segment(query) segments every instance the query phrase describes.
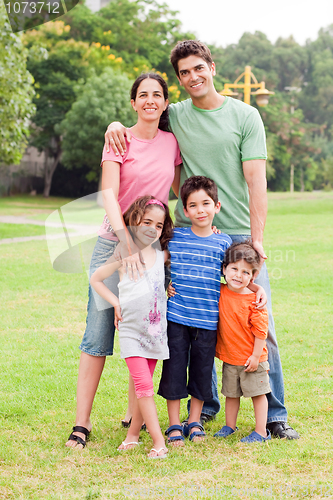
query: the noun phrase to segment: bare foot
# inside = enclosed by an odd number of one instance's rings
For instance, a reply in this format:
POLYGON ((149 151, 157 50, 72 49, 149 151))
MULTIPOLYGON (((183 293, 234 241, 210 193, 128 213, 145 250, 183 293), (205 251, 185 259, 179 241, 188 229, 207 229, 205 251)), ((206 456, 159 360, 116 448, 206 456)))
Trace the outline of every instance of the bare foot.
POLYGON ((152 448, 152 449, 148 455, 148 458, 156 459, 161 458, 161 459, 166 457, 167 456, 168 450, 166 447, 163 447, 158 449, 152 448))
MULTIPOLYGON (((84 449, 84 445, 78 441, 77 441, 73 439, 68 439, 68 440, 65 444, 66 447, 74 448, 80 450, 84 449)), ((71 432, 71 436, 76 436, 80 439, 85 443, 87 441, 87 437, 88 437, 85 433, 76 431, 71 432)), ((88 427, 85 427, 88 432, 88 436, 91 431, 92 427, 90 420, 87 426, 88 427)), ((75 427, 84 427, 78 425, 75 427)))

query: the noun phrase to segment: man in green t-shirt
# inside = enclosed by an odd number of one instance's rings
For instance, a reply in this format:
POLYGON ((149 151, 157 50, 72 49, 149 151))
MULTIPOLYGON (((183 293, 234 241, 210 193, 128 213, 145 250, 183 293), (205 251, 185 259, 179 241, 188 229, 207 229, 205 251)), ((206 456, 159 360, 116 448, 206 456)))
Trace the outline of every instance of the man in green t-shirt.
MULTIPOLYGON (((287 411, 284 405, 284 390, 282 369, 277 344, 272 313, 270 289, 268 275, 264 261, 266 257, 263 246, 263 234, 267 215, 266 178, 266 145, 264 128, 260 115, 256 109, 240 101, 220 95, 214 87, 215 66, 208 47, 199 41, 187 40, 178 43, 172 51, 170 59, 180 84, 190 96, 190 99, 170 105, 169 110, 170 129, 177 138, 183 159, 183 168, 176 172, 176 185, 181 186, 187 178, 193 175, 204 175, 214 180, 218 187, 221 210, 214 220, 214 224, 223 232, 229 234, 233 241, 241 241, 251 236, 253 245, 261 256, 263 265, 256 282, 264 287, 268 297, 269 329, 267 341, 268 355, 270 366, 270 384, 272 391, 268 396, 268 412, 267 427, 273 435, 281 438, 296 439, 300 436, 287 423, 287 411)), ((131 137, 129 131, 119 123, 115 122, 109 126, 105 136, 105 141, 107 149, 111 146, 116 153, 123 154, 126 149, 125 136, 130 143, 131 137)), ((202 419, 214 417, 220 407, 216 386, 216 370, 213 374, 213 400, 204 404, 202 419)), ((176 226, 188 226, 188 221, 184 215, 180 198, 175 209, 176 226)), ((138 270, 142 272, 138 256, 137 261, 138 270)))

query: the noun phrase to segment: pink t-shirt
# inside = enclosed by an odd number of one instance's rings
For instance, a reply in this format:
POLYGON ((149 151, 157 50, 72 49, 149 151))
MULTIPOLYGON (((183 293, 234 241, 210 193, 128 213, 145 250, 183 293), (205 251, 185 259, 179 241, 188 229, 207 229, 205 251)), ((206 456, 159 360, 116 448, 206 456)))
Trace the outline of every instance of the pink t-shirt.
MULTIPOLYGON (((132 138, 130 143, 126 142, 126 152, 124 156, 116 156, 113 151, 107 152, 104 146, 101 163, 102 167, 104 161, 114 161, 120 163, 120 179, 118 201, 123 214, 137 198, 147 195, 151 195, 166 204, 168 203, 168 196, 174 177, 175 166, 182 163, 180 152, 176 139, 172 133, 159 130, 157 134, 152 140, 145 140, 136 138, 131 132, 132 138)), ((114 240, 118 240, 113 232, 106 214, 103 223, 98 232, 99 235, 107 239, 114 240)))

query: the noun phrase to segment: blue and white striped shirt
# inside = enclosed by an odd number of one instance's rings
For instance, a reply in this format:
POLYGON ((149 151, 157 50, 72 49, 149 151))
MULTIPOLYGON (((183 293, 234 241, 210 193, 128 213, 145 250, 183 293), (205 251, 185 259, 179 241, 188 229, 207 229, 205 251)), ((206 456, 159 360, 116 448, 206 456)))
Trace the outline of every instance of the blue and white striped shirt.
POLYGON ((194 234, 191 228, 175 228, 173 237, 169 243, 169 249, 171 256, 171 278, 177 294, 168 300, 167 319, 176 323, 209 330, 216 330, 218 321, 218 305, 220 293, 221 266, 223 261, 225 251, 233 242, 227 234, 213 234, 207 237, 200 237, 194 234))

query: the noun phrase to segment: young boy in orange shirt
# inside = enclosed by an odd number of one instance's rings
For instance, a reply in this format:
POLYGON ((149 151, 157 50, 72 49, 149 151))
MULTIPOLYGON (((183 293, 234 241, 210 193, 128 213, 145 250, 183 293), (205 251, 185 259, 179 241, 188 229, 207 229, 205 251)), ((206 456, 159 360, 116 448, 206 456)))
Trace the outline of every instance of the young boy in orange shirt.
POLYGON ((237 430, 236 424, 240 403, 240 396, 252 397, 256 422, 255 431, 240 440, 247 443, 262 442, 272 439, 270 433, 266 428, 268 405, 266 394, 271 393, 268 374, 269 367, 267 350, 265 341, 268 330, 268 315, 266 309, 260 310, 255 308, 255 295, 248 287, 255 273, 259 267, 260 257, 250 242, 233 243, 227 250, 224 257, 223 272, 226 284, 221 284, 221 292, 219 302, 219 322, 217 335, 216 356, 223 361, 222 394, 226 397, 225 406, 226 424, 213 436, 218 437, 226 437, 232 434, 237 430))

